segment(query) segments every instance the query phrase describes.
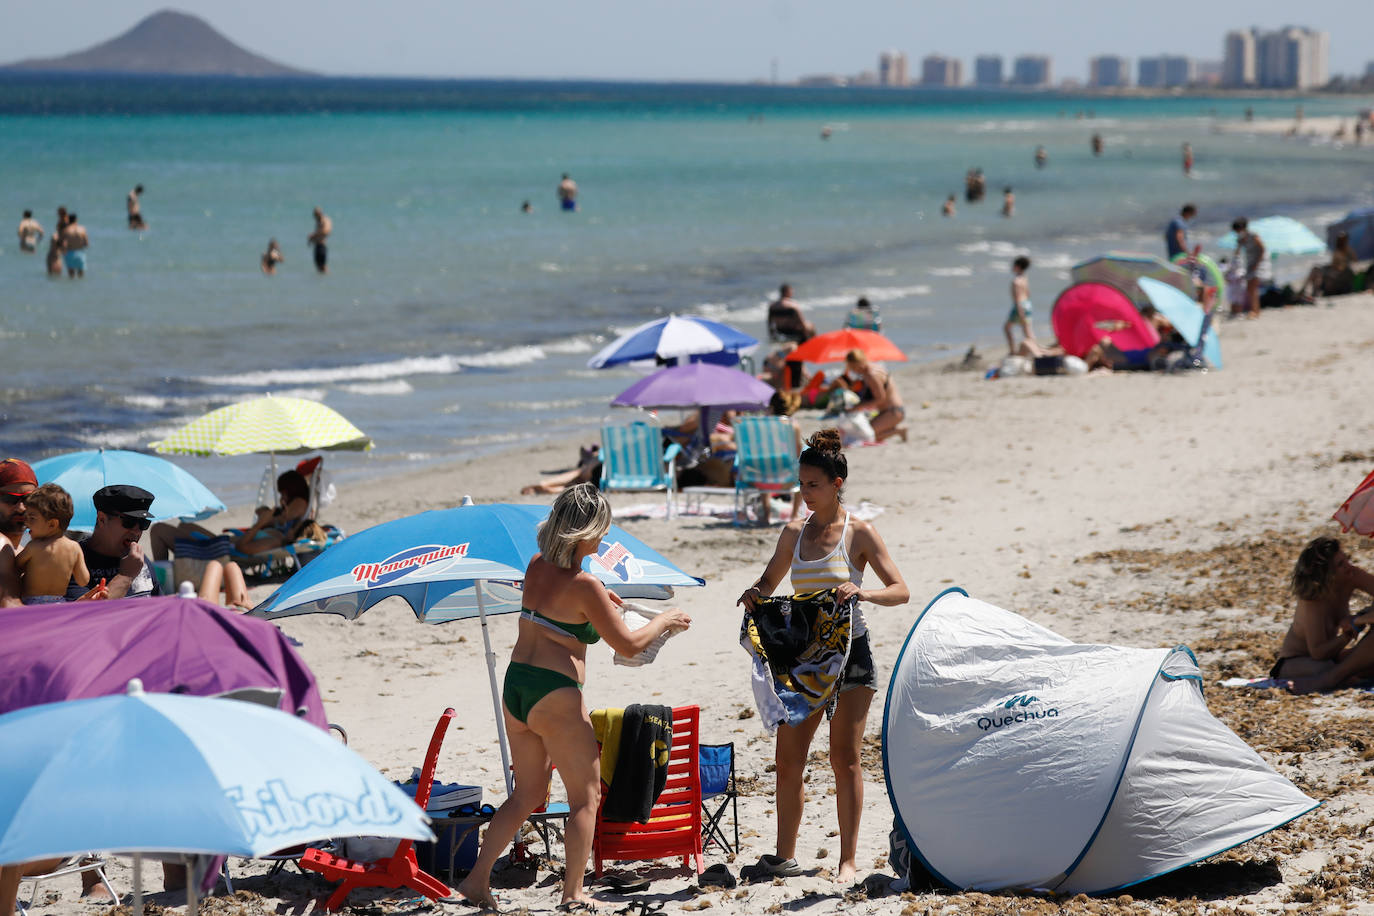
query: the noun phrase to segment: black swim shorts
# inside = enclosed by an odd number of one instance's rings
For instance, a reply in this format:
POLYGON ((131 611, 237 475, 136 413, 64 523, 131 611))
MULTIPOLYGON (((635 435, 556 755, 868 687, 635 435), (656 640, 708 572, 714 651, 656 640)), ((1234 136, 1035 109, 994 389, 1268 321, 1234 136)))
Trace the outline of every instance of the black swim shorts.
POLYGON ((868 635, 866 634, 852 640, 848 660, 840 681, 839 692, 861 687, 877 690, 878 681, 876 665, 873 658, 868 635))
POLYGON ((314 248, 314 260, 315 266, 319 269, 323 269, 327 263, 327 246, 323 244, 316 244, 314 248))

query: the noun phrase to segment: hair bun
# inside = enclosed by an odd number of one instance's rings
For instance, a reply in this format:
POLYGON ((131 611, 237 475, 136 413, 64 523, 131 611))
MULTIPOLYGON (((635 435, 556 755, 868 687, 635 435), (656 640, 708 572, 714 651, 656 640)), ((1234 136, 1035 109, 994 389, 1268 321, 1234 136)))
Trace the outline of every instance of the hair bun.
POLYGON ((825 428, 814 433, 807 440, 807 447, 828 455, 839 455, 842 450, 843 440, 840 431, 834 428, 825 428))

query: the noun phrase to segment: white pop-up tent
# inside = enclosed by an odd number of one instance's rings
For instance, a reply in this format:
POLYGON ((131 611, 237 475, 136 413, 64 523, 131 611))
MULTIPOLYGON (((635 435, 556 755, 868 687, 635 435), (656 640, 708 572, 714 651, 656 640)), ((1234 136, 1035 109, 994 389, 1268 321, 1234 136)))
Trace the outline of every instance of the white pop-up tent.
POLYGON ((897 823, 911 851, 934 876, 953 888, 1046 890, 1062 893, 1105 893, 1181 868, 1270 831, 1318 806, 1207 711, 1196 660, 1188 649, 1140 649, 1074 643, 1015 614, 950 589, 933 599, 911 629, 890 681, 882 735, 884 771, 897 823))

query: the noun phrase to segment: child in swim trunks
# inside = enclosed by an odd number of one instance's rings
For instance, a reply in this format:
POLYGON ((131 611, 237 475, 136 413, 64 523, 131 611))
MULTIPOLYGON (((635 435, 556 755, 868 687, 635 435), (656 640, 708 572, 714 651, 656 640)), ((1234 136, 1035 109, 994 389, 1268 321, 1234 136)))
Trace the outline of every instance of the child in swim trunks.
POLYGON ((17 560, 22 579, 22 597, 25 605, 63 602, 71 580, 82 586, 88 585, 90 577, 80 545, 64 535, 74 512, 71 497, 61 486, 49 483, 38 487, 26 497, 25 521, 30 534, 30 541, 19 553, 17 560))
POLYGON ((1019 324, 1025 340, 1034 341, 1034 336, 1031 325, 1032 305, 1029 294, 1028 281, 1025 275, 1031 265, 1030 259, 1025 256, 1019 256, 1013 262, 1012 268, 1013 278, 1010 286, 1012 305, 1004 325, 1004 333, 1008 342, 1009 354, 1013 355, 1018 351, 1013 335, 1013 327, 1019 324))

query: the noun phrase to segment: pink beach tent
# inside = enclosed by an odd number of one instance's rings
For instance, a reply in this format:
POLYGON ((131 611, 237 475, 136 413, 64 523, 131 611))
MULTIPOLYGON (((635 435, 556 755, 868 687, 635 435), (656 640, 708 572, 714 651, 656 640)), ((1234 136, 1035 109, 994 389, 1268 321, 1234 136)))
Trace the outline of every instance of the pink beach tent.
POLYGON ((1353 531, 1366 536, 1374 537, 1374 472, 1371 472, 1336 512, 1333 517, 1341 526, 1343 532, 1353 531))
POLYGON ((1158 333, 1141 315, 1129 297, 1114 287, 1102 283, 1086 282, 1072 285, 1061 293, 1053 306, 1051 318, 1054 330, 1060 344, 1068 354, 1082 358, 1102 337, 1110 336, 1113 344, 1121 351, 1149 349, 1161 342, 1158 333), (1113 331, 1113 322, 1127 322, 1129 327, 1113 331))

